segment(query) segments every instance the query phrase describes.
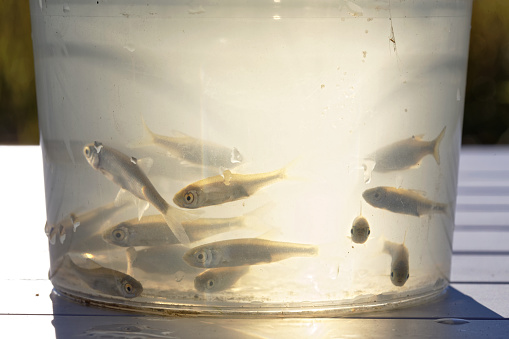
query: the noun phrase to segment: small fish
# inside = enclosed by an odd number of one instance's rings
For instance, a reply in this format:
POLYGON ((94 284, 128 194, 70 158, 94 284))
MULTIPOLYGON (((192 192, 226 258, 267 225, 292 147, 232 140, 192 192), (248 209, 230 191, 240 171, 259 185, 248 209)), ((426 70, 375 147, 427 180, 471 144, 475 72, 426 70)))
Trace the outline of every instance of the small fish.
POLYGON ((207 269, 196 277, 194 281, 194 285, 196 290, 200 292, 205 292, 210 293, 219 292, 230 288, 244 275, 248 272, 250 266, 240 266, 238 267, 224 267, 207 269))
POLYGON ((162 198, 148 178, 139 167, 135 158, 126 155, 117 150, 104 145, 98 142, 94 142, 84 147, 84 154, 89 164, 123 189, 130 192, 136 197, 146 201, 153 205, 163 216, 167 224, 181 243, 189 243, 189 239, 181 223, 182 221, 191 218, 182 211, 172 207, 162 198))
POLYGON ((172 137, 155 134, 150 130, 142 118, 144 129, 144 135, 143 139, 137 142, 127 145, 132 148, 155 145, 165 150, 169 156, 179 159, 184 163, 217 168, 234 168, 242 163, 243 157, 235 147, 231 148, 226 147, 189 136, 179 132, 173 132, 177 135, 172 137))
POLYGON ((372 171, 379 172, 388 172, 408 169, 418 166, 420 160, 425 156, 429 154, 433 155, 438 165, 440 164, 440 160, 439 149, 440 143, 444 136, 446 128, 445 126, 440 134, 432 141, 422 141, 422 135, 414 136, 410 138, 393 143, 378 150, 367 158, 375 161, 375 165, 372 171))
POLYGON ((200 180, 187 186, 178 192, 174 197, 173 202, 178 206, 184 208, 192 209, 221 204, 246 198, 252 195, 263 187, 282 180, 286 178, 287 167, 278 170, 266 173, 254 174, 234 174, 228 170, 224 171, 223 175, 219 175, 200 180))
POLYGON ((102 293, 113 296, 118 296, 128 298, 133 298, 138 296, 142 293, 143 288, 140 282, 128 275, 118 271, 103 267, 88 258, 88 262, 93 264, 96 268, 84 268, 75 264, 69 256, 66 256, 67 259, 74 272, 91 288, 102 293))
POLYGON ((403 286, 409 278, 409 253, 407 248, 404 243, 400 244, 392 242, 386 240, 384 243, 383 253, 384 252, 391 255, 391 282, 396 286, 403 286))
POLYGON ((425 198, 420 194, 414 191, 401 188, 385 187, 382 186, 365 190, 362 195, 366 202, 375 207, 388 210, 392 212, 416 216, 420 216, 428 214, 439 213, 447 213, 448 208, 447 204, 432 201, 425 198))
POLYGON ((361 207, 361 214, 355 218, 352 224, 351 231, 351 238, 354 243, 362 244, 366 242, 370 234, 370 227, 368 222, 366 218, 362 216, 362 204, 361 207))
MULTIPOLYGON (((162 215, 153 215, 149 216, 145 216, 138 220, 138 218, 125 221, 105 230, 102 235, 104 240, 112 244, 125 247, 138 246, 154 246, 166 244, 178 244, 179 241, 168 227, 164 218, 162 215)), ((244 216, 231 218, 204 218, 182 221, 182 225, 191 242, 197 241, 212 235, 230 231, 244 226, 244 216)))
POLYGON ((230 267, 248 265, 252 265, 275 262, 293 257, 303 257, 316 256, 318 253, 318 247, 314 245, 279 242, 253 238, 242 238, 215 242, 198 246, 191 249, 186 252, 183 257, 184 261, 190 265, 196 267, 210 268, 221 267, 230 267))

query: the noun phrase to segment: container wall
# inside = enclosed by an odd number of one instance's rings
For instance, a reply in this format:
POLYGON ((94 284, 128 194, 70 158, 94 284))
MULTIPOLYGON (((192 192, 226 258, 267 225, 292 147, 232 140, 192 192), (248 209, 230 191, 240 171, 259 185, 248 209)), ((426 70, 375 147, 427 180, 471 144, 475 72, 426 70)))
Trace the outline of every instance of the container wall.
POLYGON ((471 1, 199 1, 69 1, 33 0, 31 7, 41 139, 44 157, 51 278, 57 290, 106 303, 202 312, 292 312, 296 310, 354 309, 396 304, 435 295, 448 285, 471 10, 471 1))

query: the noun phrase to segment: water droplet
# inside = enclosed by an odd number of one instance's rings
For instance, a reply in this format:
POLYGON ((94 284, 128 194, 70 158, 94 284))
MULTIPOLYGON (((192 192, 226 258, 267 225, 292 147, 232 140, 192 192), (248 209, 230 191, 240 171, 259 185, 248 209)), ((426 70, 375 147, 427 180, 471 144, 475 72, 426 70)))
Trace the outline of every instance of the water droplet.
POLYGON ((63 12, 65 13, 69 13, 70 11, 70 7, 68 5, 64 5, 63 8, 63 12))
POLYGON ((443 318, 435 320, 438 323, 450 325, 460 325, 464 324, 469 323, 469 321, 464 319, 456 318, 443 318))

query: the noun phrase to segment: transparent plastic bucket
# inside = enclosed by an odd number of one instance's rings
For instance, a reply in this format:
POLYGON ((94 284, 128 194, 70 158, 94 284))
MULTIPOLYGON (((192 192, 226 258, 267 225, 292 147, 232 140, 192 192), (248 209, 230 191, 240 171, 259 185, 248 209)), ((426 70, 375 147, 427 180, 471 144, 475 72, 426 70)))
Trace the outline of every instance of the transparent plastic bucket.
POLYGON ((39 116, 45 176, 48 238, 51 259, 50 278, 58 293, 92 304, 164 314, 305 316, 334 315, 412 305, 442 294, 449 281, 471 10, 471 0, 409 1, 214 1, 112 0, 84 1, 30 0, 39 116))

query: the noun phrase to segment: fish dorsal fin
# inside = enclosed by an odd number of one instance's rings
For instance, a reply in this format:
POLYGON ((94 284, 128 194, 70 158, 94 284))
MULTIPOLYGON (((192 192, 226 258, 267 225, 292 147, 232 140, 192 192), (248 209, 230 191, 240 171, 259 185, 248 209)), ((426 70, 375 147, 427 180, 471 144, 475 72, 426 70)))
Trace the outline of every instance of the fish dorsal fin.
POLYGON ((233 175, 232 174, 230 170, 225 170, 223 173, 224 183, 226 186, 230 185, 230 181, 231 181, 233 175))
POLYGON ((424 197, 427 195, 427 192, 422 190, 414 189, 407 189, 411 192, 415 193, 424 197))
POLYGON ((192 138, 192 137, 180 131, 176 130, 172 130, 172 134, 174 137, 181 138, 192 138))
MULTIPOLYGON (((146 174, 148 174, 154 162, 152 158, 148 157, 144 158, 135 160, 139 168, 146 174)), ((134 157, 130 159, 134 159, 134 157)))

